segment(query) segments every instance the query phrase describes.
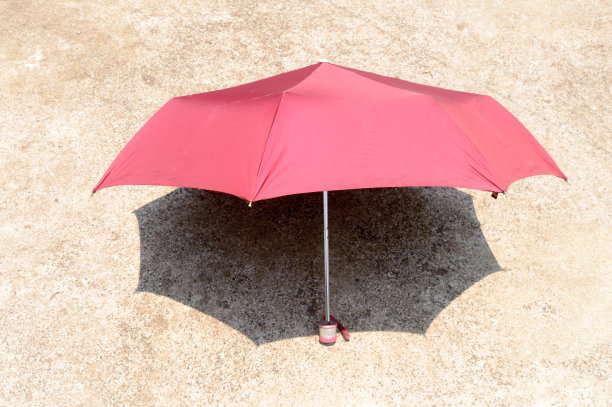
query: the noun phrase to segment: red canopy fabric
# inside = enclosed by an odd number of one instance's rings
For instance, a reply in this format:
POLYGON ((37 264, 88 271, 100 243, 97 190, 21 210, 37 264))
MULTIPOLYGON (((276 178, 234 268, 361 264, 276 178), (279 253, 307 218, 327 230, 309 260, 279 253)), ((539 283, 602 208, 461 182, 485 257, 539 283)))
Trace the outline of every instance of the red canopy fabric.
POLYGON ((379 187, 419 186, 447 186, 502 192, 513 182, 524 177, 548 174, 567 179, 546 151, 514 116, 491 97, 427 86, 327 63, 317 63, 303 68, 232 88, 171 99, 144 125, 115 159, 93 191, 116 185, 161 185, 199 188, 230 193, 251 202, 291 194, 322 191, 379 187))

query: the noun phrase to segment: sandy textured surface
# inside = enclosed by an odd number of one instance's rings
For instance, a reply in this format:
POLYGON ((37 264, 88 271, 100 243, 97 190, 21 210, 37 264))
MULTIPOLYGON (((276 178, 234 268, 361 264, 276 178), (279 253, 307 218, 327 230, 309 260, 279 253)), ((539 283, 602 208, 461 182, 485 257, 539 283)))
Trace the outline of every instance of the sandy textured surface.
POLYGON ((0 1, 0 405, 319 405, 326 401, 336 405, 609 405, 612 397, 611 107, 612 13, 608 1, 468 2, 442 1, 424 2, 296 2, 182 1, 162 6, 156 1, 96 2, 0 1), (353 339, 328 349, 317 344, 314 326, 322 315, 321 194, 286 197, 248 205, 235 197, 203 191, 160 187, 116 187, 90 197, 91 189, 119 151, 146 120, 170 97, 222 88, 311 64, 319 59, 417 82, 492 95, 514 113, 534 134, 571 180, 567 183, 552 177, 538 177, 513 183, 508 195, 496 200, 480 191, 428 188, 330 192, 332 311, 353 332, 353 339))

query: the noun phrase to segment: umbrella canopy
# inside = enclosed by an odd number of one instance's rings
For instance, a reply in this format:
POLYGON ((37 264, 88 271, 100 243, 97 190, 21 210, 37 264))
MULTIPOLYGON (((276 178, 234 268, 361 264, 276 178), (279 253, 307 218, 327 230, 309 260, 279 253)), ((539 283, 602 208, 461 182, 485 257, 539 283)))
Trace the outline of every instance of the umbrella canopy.
POLYGON ((529 176, 548 174, 566 178, 545 150, 516 118, 491 97, 436 88, 326 63, 320 63, 229 89, 174 98, 161 108, 141 129, 115 159, 93 191, 120 184, 163 185, 207 189, 233 194, 251 202, 291 194, 323 191, 324 217, 325 318, 319 325, 319 342, 328 345, 335 343, 337 326, 348 339, 348 333, 330 313, 327 191, 360 188, 413 186, 450 186, 502 192, 515 180, 529 176))
POLYGON ((120 153, 92 191, 116 185, 163 185, 206 189, 230 193, 251 202, 296 193, 360 188, 414 186, 451 186, 503 193, 513 181, 529 176, 549 174, 567 179, 545 150, 514 116, 491 97, 422 85, 328 63, 318 63, 303 68, 232 88, 171 99, 145 124, 120 153))

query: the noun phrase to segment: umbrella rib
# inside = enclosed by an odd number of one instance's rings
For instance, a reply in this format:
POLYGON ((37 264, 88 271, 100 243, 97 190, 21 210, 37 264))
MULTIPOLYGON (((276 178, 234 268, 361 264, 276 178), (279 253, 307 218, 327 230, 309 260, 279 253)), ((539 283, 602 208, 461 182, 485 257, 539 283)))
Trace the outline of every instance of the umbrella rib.
POLYGON ((256 193, 260 192, 255 190, 258 186, 259 175, 263 161, 264 157, 266 153, 270 136, 279 110, 286 92, 287 91, 283 91, 280 98, 270 125, 262 153, 260 161, 258 167, 255 179, 255 184, 252 191, 250 200, 252 203, 255 199, 256 193))
MULTIPOLYGON (((497 171, 493 165, 489 161, 469 135, 457 121, 455 121, 442 104, 438 102, 435 98, 431 97, 431 100, 442 110, 449 116, 451 120, 457 127, 478 153, 486 165, 487 168, 496 179, 495 182, 488 177, 480 171, 475 168, 472 168, 475 170, 484 178, 489 182, 501 191, 491 191, 494 192, 505 192, 504 188, 498 185, 499 181, 504 182, 499 175, 497 171)), ((479 97, 484 96, 473 94, 479 97)))
POLYGON ((257 171, 255 180, 255 184, 251 194, 250 202, 254 201, 256 196, 259 192, 263 186, 263 184, 258 188, 260 170, 267 150, 269 140, 276 118, 284 97, 286 93, 300 84, 309 78, 315 71, 319 69, 322 64, 320 62, 317 67, 310 72, 303 78, 298 82, 281 92, 281 96, 275 112, 270 125, 270 128, 267 135, 259 165, 257 171))

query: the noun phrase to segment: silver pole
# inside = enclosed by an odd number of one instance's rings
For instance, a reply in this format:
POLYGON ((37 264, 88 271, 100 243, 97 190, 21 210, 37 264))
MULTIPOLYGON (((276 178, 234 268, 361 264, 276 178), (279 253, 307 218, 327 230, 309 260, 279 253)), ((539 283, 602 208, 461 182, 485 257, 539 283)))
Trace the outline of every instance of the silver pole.
POLYGON ((328 210, 327 195, 327 191, 323 191, 324 220, 324 248, 325 270, 325 290, 326 322, 330 322, 330 308, 329 301, 330 303, 329 292, 329 256, 328 233, 328 210))

